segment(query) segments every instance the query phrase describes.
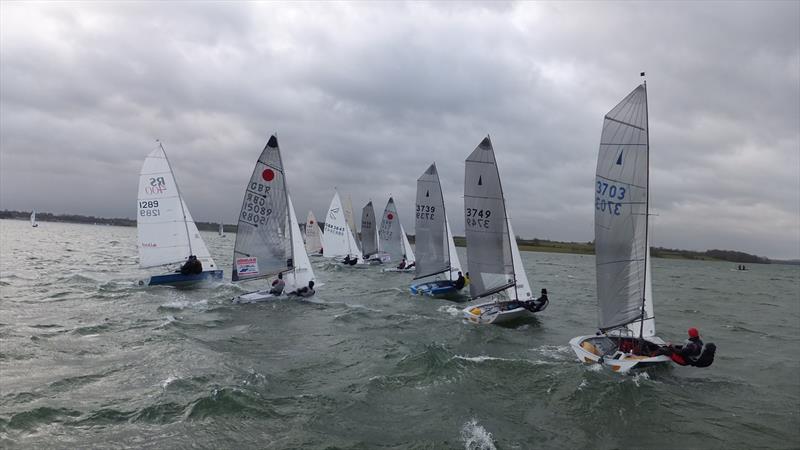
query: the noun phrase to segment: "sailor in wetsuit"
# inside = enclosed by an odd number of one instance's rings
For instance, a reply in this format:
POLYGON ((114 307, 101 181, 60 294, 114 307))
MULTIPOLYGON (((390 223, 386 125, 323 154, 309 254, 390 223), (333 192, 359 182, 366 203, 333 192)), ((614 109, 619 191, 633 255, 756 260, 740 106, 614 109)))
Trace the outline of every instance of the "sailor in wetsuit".
POLYGON ((699 336, 699 331, 693 327, 688 330, 689 339, 682 345, 669 346, 671 351, 670 356, 677 364, 685 365, 689 362, 694 360, 701 354, 703 347, 703 343, 699 336))
POLYGON ((460 290, 461 289, 465 286, 466 282, 466 280, 463 275, 461 271, 459 271, 457 280, 455 282, 454 286, 456 290, 460 290))
POLYGON ((202 264, 195 255, 190 255, 185 263, 180 267, 179 272, 183 275, 191 275, 198 274, 202 273, 203 269, 202 264))
POLYGON ((315 290, 313 289, 314 285, 314 281, 309 281, 308 285, 300 288, 294 291, 288 293, 287 295, 295 295, 301 297, 310 297, 315 294, 315 290))
POLYGON ((540 311, 546 307, 549 302, 547 294, 547 290, 543 288, 541 291, 541 295, 538 299, 525 301, 522 302, 522 306, 532 312, 536 312, 540 311))
POLYGON ((269 293, 273 295, 278 296, 283 292, 285 285, 285 283, 282 276, 282 272, 278 274, 278 280, 277 278, 274 282, 273 280, 272 286, 269 292, 269 293))

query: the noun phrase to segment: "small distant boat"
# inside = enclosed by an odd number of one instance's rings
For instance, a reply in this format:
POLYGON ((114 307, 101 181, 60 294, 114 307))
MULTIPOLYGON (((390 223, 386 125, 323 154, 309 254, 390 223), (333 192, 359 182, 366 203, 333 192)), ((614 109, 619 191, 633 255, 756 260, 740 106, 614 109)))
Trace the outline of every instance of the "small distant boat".
POLYGON ((183 274, 176 272, 149 277, 147 285, 167 285, 186 287, 211 280, 221 280, 224 271, 218 269, 203 240, 182 197, 170 164, 163 146, 159 143, 158 148, 152 151, 146 158, 141 169, 139 183, 137 225, 138 238, 139 266, 145 268, 169 266, 174 270, 178 264, 184 263, 193 254, 202 264, 204 270, 198 274, 183 274))
POLYGON ((489 297, 490 301, 469 306, 463 310, 464 318, 471 323, 482 324, 497 324, 529 316, 547 306, 536 304, 525 272, 510 220, 507 213, 498 169, 492 144, 488 135, 466 159, 464 196, 465 208, 465 228, 468 264, 471 273, 469 286, 472 300, 476 300, 489 297))
POLYGON ((221 237, 225 237, 223 221, 220 221, 219 223, 218 236, 221 237))
POLYGON ((326 218, 323 237, 324 243, 324 256, 328 258, 332 258, 338 261, 342 261, 346 258, 350 261, 349 265, 364 264, 363 256, 356 243, 353 235, 346 221, 341 201, 338 192, 334 193, 326 218))
POLYGON ((358 232, 355 224, 353 207, 351 198, 349 194, 344 198, 343 207, 344 215, 346 223, 349 228, 357 247, 359 247, 359 243, 358 239, 354 239, 358 236, 358 232))
MULTIPOLYGON (((282 274, 285 284, 283 293, 288 293, 307 286, 315 277, 305 248, 293 205, 288 190, 277 137, 272 135, 259 157, 247 185, 239 218, 234 251, 232 281, 237 282, 261 279, 282 274)), ((273 300, 279 298, 267 289, 241 295, 233 299, 233 303, 250 303, 273 300)))
POLYGON ((388 255, 380 251, 374 208, 371 199, 362 210, 361 235, 361 249, 366 260, 373 264, 380 264, 384 262, 388 262, 388 255))
POLYGON ((37 227, 39 226, 36 220, 36 214, 35 210, 33 210, 30 216, 30 222, 32 227, 37 227))
MULTIPOLYGON (((623 373, 636 369, 668 363, 673 359, 659 351, 667 345, 656 334, 653 294, 652 289, 649 232, 649 135, 646 84, 640 84, 605 116, 600 142, 594 189, 595 201, 595 242, 599 333, 576 337, 569 342, 580 362, 602 364, 613 371, 623 373)), ((707 365, 713 361, 714 348, 705 356, 707 365)))
POLYGON ((455 286, 461 267, 446 212, 440 181, 435 163, 432 163, 417 181, 416 211, 415 234, 417 255, 414 280, 427 279, 423 282, 412 284, 409 289, 412 294, 456 299, 461 297, 460 290, 455 286))
POLYGON ((305 229, 305 247, 306 253, 310 256, 323 256, 324 247, 322 241, 322 232, 316 219, 312 211, 309 211, 307 217, 305 229))
POLYGON ((416 259, 398 215, 396 205, 392 197, 390 197, 383 214, 381 224, 378 233, 378 240, 380 249, 386 256, 381 262, 386 263, 399 264, 404 258, 407 266, 403 268, 393 267, 383 269, 384 272, 414 272, 416 269, 414 267, 416 259))

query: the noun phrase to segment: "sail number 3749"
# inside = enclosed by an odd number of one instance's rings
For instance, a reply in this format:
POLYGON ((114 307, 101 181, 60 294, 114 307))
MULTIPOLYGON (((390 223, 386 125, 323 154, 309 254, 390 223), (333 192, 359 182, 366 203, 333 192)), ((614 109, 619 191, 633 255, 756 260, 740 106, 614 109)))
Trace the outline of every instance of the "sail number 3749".
POLYGON ((466 225, 472 227, 485 228, 489 228, 491 214, 491 210, 487 209, 465 208, 465 219, 466 225))
POLYGON ((604 181, 598 180, 596 183, 596 200, 595 202, 596 210, 603 212, 607 212, 611 215, 620 215, 622 204, 620 201, 625 198, 626 188, 622 186, 618 186, 604 181))

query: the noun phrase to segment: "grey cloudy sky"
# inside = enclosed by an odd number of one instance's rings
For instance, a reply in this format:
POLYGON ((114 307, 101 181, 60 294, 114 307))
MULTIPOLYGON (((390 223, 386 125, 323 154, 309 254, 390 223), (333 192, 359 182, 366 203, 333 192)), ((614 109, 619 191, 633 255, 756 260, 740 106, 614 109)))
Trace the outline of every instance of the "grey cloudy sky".
POLYGON ((108 2, 0 3, 0 208, 134 218, 139 168, 157 137, 163 141, 190 209, 197 220, 235 222, 247 178, 270 133, 278 131, 291 192, 302 221, 308 209, 323 217, 335 187, 351 196, 357 213, 370 198, 380 211, 392 192, 407 230, 412 232, 415 180, 432 161, 437 162, 454 231, 463 234, 462 204, 464 159, 487 133, 492 137, 515 231, 525 237, 585 241, 593 239, 593 180, 603 115, 640 82, 639 71, 647 71, 650 113, 651 203, 655 218, 653 245, 691 249, 728 248, 778 258, 800 258, 800 2, 714 2, 338 3, 108 2))

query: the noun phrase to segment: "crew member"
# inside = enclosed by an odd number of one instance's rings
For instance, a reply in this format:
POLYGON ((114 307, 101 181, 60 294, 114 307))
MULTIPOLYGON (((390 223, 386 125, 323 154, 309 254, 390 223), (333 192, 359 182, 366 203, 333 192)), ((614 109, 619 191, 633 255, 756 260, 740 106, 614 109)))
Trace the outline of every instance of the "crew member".
POLYGON ((283 278, 282 273, 279 273, 277 279, 273 281, 272 286, 269 293, 273 295, 278 296, 283 292, 285 285, 283 278))

